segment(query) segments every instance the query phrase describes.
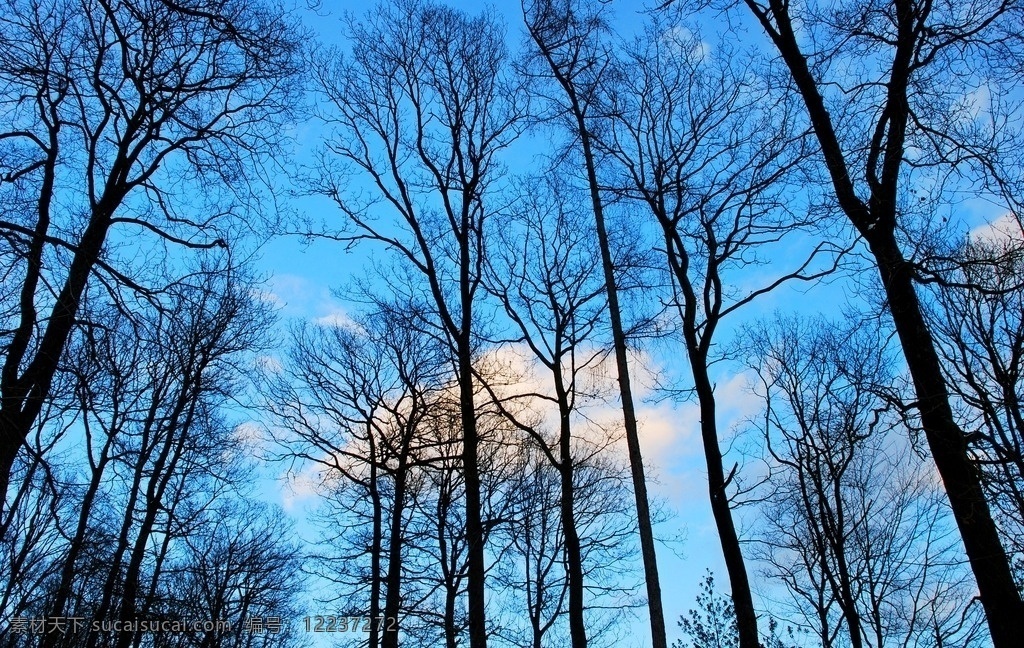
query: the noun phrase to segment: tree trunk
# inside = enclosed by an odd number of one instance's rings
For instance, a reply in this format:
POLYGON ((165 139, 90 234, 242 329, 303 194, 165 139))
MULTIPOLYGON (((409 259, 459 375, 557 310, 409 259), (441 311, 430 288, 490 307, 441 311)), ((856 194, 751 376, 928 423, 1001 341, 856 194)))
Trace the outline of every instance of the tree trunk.
MULTIPOLYGON (((372 504, 372 539, 370 577, 369 616, 374 620, 371 624, 367 639, 368 648, 378 648, 380 644, 380 631, 375 622, 380 610, 381 572, 381 556, 383 552, 382 532, 383 528, 383 510, 381 496, 378 487, 379 478, 377 465, 378 459, 372 436, 373 432, 369 430, 371 460, 370 464, 369 491, 372 504)), ((387 626, 386 620, 381 624, 382 628, 387 626)))
MULTIPOLYGON (((59 583, 51 608, 51 616, 56 618, 65 616, 65 608, 70 597, 74 578, 76 574, 75 567, 84 543, 92 506, 101 483, 105 468, 109 460, 108 454, 114 435, 109 435, 105 443, 100 458, 93 470, 90 481, 80 506, 79 517, 74 535, 69 544, 68 552, 64 559, 59 583)), ((43 648, 54 648, 60 644, 59 639, 63 636, 58 633, 47 633, 44 637, 43 648)))
MULTIPOLYGON (((146 490, 145 513, 134 542, 124 580, 120 616, 123 625, 132 621, 137 617, 137 604, 146 550, 155 527, 156 519, 161 509, 166 509, 165 493, 171 478, 175 475, 175 471, 189 439, 198 395, 185 387, 179 397, 166 434, 161 452, 153 466, 146 490)), ((115 648, 127 648, 138 633, 122 632, 116 636, 115 648)), ((130 508, 126 514, 129 518, 133 512, 130 508)), ((173 510, 167 510, 168 516, 173 515, 173 510)))
POLYGON ((590 137, 577 101, 571 96, 581 141, 595 220, 595 226, 598 239, 607 294, 623 419, 632 479, 635 496, 642 557, 643 561, 653 648, 667 648, 667 639, 657 562, 644 468, 629 374, 626 339, 620 311, 613 261, 603 211, 590 137))
POLYGON ((9 521, 13 516, 13 511, 8 508, 6 503, 13 467, 24 438, 21 434, 22 427, 13 420, 14 416, 6 411, 7 407, 0 407, 0 541, 5 539, 9 521))
POLYGON ((120 199, 104 199, 95 209, 72 260, 67 277, 49 317, 34 357, 19 378, 17 374, 23 353, 9 353, 5 359, 0 382, 0 505, 0 521, 6 514, 6 501, 14 462, 21 446, 28 437, 49 395, 50 387, 74 325, 80 302, 90 275, 101 250, 108 230, 113 209, 108 203, 118 204, 120 199))
MULTIPOLYGON (((599 245, 613 337, 617 374, 632 481, 636 502, 637 516, 647 595, 653 648, 667 648, 667 640, 653 532, 646 483, 628 367, 627 346, 622 322, 612 256, 604 216, 590 134, 586 125, 586 114, 570 71, 560 68, 552 51, 560 45, 547 42, 528 22, 531 35, 549 66, 553 75, 565 93, 581 144, 599 245)), ((565 20, 571 20, 571 16, 565 16, 565 20)))
MULTIPOLYGON (((105 621, 108 614, 114 606, 125 555, 128 551, 131 540, 131 530, 135 508, 142 491, 142 483, 145 466, 154 449, 149 446, 148 434, 149 424, 146 425, 147 431, 142 441, 138 459, 133 467, 132 483, 125 509, 115 548, 111 557, 109 569, 96 610, 93 615, 96 620, 105 621)), ((86 642, 87 648, 95 648, 103 639, 100 633, 89 633, 86 642)), ((156 414, 152 409, 148 415, 148 421, 152 421, 156 414)))
POLYGON ((1024 607, 982 489, 979 471, 970 459, 964 434, 954 419, 947 388, 931 334, 926 324, 913 284, 913 268, 904 258, 892 233, 883 230, 869 240, 870 249, 877 262, 890 310, 915 388, 921 420, 933 459, 941 477, 976 580, 995 648, 1013 648, 1020 645, 1020 638, 1024 630, 1024 607))
POLYGON ((645 476, 628 366, 627 348, 614 275, 614 268, 597 185, 596 175, 588 138, 583 137, 596 224, 608 298, 618 379, 632 480, 635 496, 652 636, 653 648, 667 648, 667 643, 664 616, 654 540, 645 476))
POLYGON ((559 468, 561 491, 560 511, 565 543, 565 558, 569 589, 569 623, 572 648, 586 648, 588 643, 584 618, 584 593, 581 543, 576 525, 574 491, 574 468, 571 452, 571 427, 569 406, 565 390, 561 383, 560 375, 556 373, 555 380, 556 392, 560 413, 560 461, 559 468))
MULTIPOLYGON (((456 605, 458 597, 458 586, 448 581, 445 586, 444 630, 445 636, 446 648, 459 648, 458 631, 455 620, 456 610, 456 605)), ((449 578, 456 578, 452 574, 449 578)))
MULTIPOLYGON (((473 387, 472 361, 468 340, 459 347, 460 393, 460 403, 463 438, 462 463, 465 481, 467 562, 467 585, 469 644, 471 648, 486 648, 487 638, 485 602, 485 582, 484 537, 481 516, 481 488, 478 463, 478 439, 473 387)), ((468 331, 468 323, 464 323, 464 331, 468 331)), ((469 312, 469 305, 464 305, 464 310, 469 312)))
POLYGON ((698 396, 701 419, 700 423, 702 442, 708 474, 708 486, 711 506, 730 582, 731 596, 735 610, 737 627, 740 648, 760 648, 756 614, 753 603, 751 589, 739 538, 732 515, 732 511, 726 490, 728 485, 725 475, 716 422, 716 402, 712 387, 706 372, 706 366, 694 364, 694 376, 701 374, 701 378, 695 381, 698 396))
MULTIPOLYGON (((722 454, 719 444, 716 415, 717 405, 713 386, 708 375, 708 357, 704 347, 699 343, 696 322, 697 299, 686 273, 673 259, 668 259, 684 296, 683 331, 700 411, 700 427, 708 477, 709 498, 730 582, 732 602, 734 606, 740 648, 760 648, 756 617, 748 575, 727 492, 728 482, 725 475, 722 454)), ((714 326, 709 323, 704 336, 711 336, 714 326)), ((666 230, 666 241, 670 243, 670 235, 666 230)), ((669 226, 663 221, 663 227, 669 226)))
POLYGON ((400 627, 401 582, 402 578, 401 562, 402 558, 402 523, 406 486, 406 465, 403 458, 399 463, 395 476, 395 486, 394 503, 390 521, 389 540, 388 571, 386 577, 386 597, 384 609, 384 628, 389 628, 389 619, 395 619, 394 631, 390 632, 385 630, 380 644, 382 648, 398 648, 398 631, 400 627))
POLYGON ((875 183, 868 205, 858 197, 844 153, 817 83, 798 42, 787 4, 779 0, 771 0, 767 10, 753 0, 744 0, 777 48, 806 107, 831 180, 839 207, 868 243, 875 260, 915 391, 922 423, 931 453, 942 480, 977 584, 995 648, 1015 648, 1024 629, 1024 607, 981 486, 980 475, 968 453, 964 435, 953 417, 948 391, 933 340, 925 322, 914 287, 913 269, 903 256, 894 234, 897 222, 897 187, 900 176, 908 112, 907 91, 910 75, 913 30, 905 34, 910 14, 901 16, 901 65, 890 78, 889 93, 877 133, 885 136, 873 152, 886 162, 881 182, 875 183))

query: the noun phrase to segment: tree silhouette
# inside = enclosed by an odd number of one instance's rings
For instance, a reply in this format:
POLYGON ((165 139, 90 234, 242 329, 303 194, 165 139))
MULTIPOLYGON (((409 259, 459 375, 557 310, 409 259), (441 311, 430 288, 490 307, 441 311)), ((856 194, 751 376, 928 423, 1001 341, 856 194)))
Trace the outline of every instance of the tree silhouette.
POLYGON ((0 261, 7 284, 2 304, 0 397, 0 507, 5 507, 13 463, 46 404, 65 348, 77 324, 82 301, 91 277, 118 302, 126 291, 157 301, 159 290, 145 285, 146 263, 156 265, 160 257, 147 259, 145 245, 119 250, 126 239, 152 236, 154 254, 167 244, 216 253, 239 225, 235 215, 251 206, 252 169, 265 153, 276 150, 281 120, 291 112, 295 96, 299 37, 289 18, 256 2, 219 2, 127 0, 84 0, 73 2, 19 0, 10 4, 0 22, 0 103, 4 117, 0 125, 0 192, 2 196, 0 261))

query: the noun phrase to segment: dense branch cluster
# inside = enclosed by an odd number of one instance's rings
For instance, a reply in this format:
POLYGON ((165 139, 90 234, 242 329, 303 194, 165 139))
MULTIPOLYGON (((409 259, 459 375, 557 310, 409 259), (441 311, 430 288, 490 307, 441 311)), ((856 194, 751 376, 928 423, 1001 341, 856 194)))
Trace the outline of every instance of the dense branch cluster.
POLYGON ((272 0, 12 0, 0 19, 0 548, 0 648, 288 648, 321 631, 344 646, 669 646, 678 613, 677 648, 882 648, 886 646, 1013 648, 1024 634, 1024 224, 1022 220, 1024 7, 1014 0, 910 0, 666 2, 645 12, 599 0, 522 0, 510 24, 497 9, 471 14, 435 0, 398 0, 340 20, 321 44, 300 23, 327 6, 288 11, 272 0), (347 313, 314 321, 277 322, 274 296, 256 277, 251 251, 278 234, 337 248, 336 293, 347 313), (692 610, 662 595, 670 518, 699 506, 648 482, 682 454, 695 456, 714 542, 693 552, 724 565, 727 594, 706 574, 692 610), (278 479, 286 487, 281 508, 265 502, 278 479))

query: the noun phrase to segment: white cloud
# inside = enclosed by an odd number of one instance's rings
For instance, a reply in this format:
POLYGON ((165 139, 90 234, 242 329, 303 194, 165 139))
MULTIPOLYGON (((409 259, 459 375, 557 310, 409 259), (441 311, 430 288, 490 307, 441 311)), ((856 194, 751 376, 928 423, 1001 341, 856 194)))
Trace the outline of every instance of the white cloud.
MULTIPOLYGON (((666 401, 651 403, 644 402, 654 394, 664 372, 657 360, 649 353, 631 350, 629 363, 641 450, 646 470, 653 478, 650 488, 655 494, 668 500, 676 507, 685 506, 696 498, 706 499, 706 481, 699 427, 699 408, 693 403, 679 405, 666 401)), ((609 439, 617 437, 610 449, 622 463, 628 461, 627 447, 623 436, 623 416, 619 398, 614 354, 605 353, 579 377, 580 386, 594 397, 577 403, 574 436, 597 447, 606 445, 609 439)), ((517 394, 554 394, 548 369, 540 364, 526 345, 507 345, 487 353, 484 361, 507 378, 507 382, 496 389, 499 396, 508 397, 517 394)), ((750 395, 740 388, 746 384, 744 377, 733 377, 719 389, 721 429, 728 431, 737 417, 748 414, 750 395)), ((525 396, 518 401, 552 431, 557 427, 557 413, 552 402, 536 397, 525 396)))
POLYGON ((334 326, 346 328, 356 328, 357 326, 340 301, 333 296, 327 286, 314 282, 302 276, 285 273, 273 275, 270 281, 271 291, 266 293, 265 301, 278 307, 285 316, 306 319, 323 326, 334 326))
POLYGON ((327 314, 313 319, 313 322, 318 325, 332 327, 356 330, 361 330, 361 328, 344 310, 338 309, 327 314))
POLYGON ((254 421, 246 421, 235 426, 231 431, 232 443, 224 448, 225 460, 230 460, 230 455, 240 455, 248 457, 258 457, 263 455, 267 441, 260 424, 254 421))
POLYGON ((967 113, 966 117, 970 120, 977 120, 983 118, 989 119, 992 109, 992 102, 991 91, 987 85, 983 85, 966 95, 964 103, 964 107, 967 113))
POLYGON ((284 479, 285 483, 285 488, 282 494, 282 507, 289 512, 294 512, 298 506, 320 497, 320 483, 314 471, 307 471, 287 474, 284 479))
POLYGON ((272 374, 280 374, 283 370, 283 365, 278 357, 270 355, 258 355, 255 360, 254 363, 259 370, 272 374))
POLYGON ((662 40, 670 49, 674 53, 683 55, 692 63, 701 63, 711 54, 711 46, 705 41, 700 39, 690 30, 685 27, 678 25, 664 31, 661 36, 662 40))
POLYGON ((1021 223, 1013 212, 1008 212, 995 219, 972 229, 969 233, 969 238, 975 242, 989 243, 1008 242, 1014 241, 1021 242, 1024 237, 1021 223))
POLYGON ((286 273, 276 273, 269 279, 270 290, 267 294, 270 300, 277 304, 287 307, 302 303, 307 300, 313 291, 313 287, 310 281, 303 277, 286 273))
POLYGON ((252 421, 248 421, 240 424, 236 425, 232 432, 235 439, 246 444, 255 444, 262 443, 263 439, 262 429, 258 423, 252 421))
POLYGON ((252 296, 259 300, 276 308, 284 307, 284 303, 274 292, 256 289, 251 290, 252 296))

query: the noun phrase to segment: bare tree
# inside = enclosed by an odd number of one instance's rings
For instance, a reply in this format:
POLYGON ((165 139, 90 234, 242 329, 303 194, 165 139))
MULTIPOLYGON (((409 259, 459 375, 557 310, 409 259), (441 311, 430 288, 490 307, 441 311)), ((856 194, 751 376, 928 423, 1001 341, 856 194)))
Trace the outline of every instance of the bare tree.
POLYGON ((730 49, 728 32, 710 44, 675 10, 668 16, 657 14, 644 33, 621 57, 617 84, 608 109, 614 116, 598 139, 600 148, 615 160, 619 178, 612 181, 622 195, 641 204, 662 232, 667 267, 674 283, 674 300, 700 413, 700 429, 707 469, 710 502, 727 567, 741 648, 758 648, 760 641, 751 588, 732 511, 731 493, 738 466, 725 470, 712 368, 724 358, 716 348, 716 334, 729 315, 788 281, 812 281, 834 270, 836 263, 819 259, 839 256, 839 245, 822 244, 796 256, 795 262, 745 289, 738 274, 767 263, 783 245, 792 257, 797 235, 812 226, 812 218, 793 209, 795 191, 788 178, 805 157, 803 139, 785 102, 770 100, 776 95, 760 62, 730 49))
MULTIPOLYGON (((464 490, 466 485, 461 463, 461 417, 456 385, 453 380, 446 386, 445 397, 437 402, 430 416, 423 421, 420 451, 414 480, 415 494, 410 503, 410 518, 405 527, 409 548, 403 563, 409 588, 403 593, 406 637, 422 644, 440 643, 455 648, 463 643, 469 625, 466 607, 469 564, 464 490)), ((475 385, 479 439, 479 465, 484 541, 488 548, 486 570, 490 575, 508 549, 499 542, 507 536, 499 531, 511 525, 518 496, 516 475, 524 445, 520 435, 495 408, 489 406, 486 392, 479 382, 475 385)), ((492 613, 488 620, 489 635, 501 632, 501 620, 492 613)), ((474 358, 474 376, 486 375, 484 358, 474 358)))
MULTIPOLYGON (((188 534, 191 511, 205 509, 225 487, 236 482, 231 439, 232 431, 220 410, 226 400, 234 397, 240 375, 235 358, 257 349, 268 324, 266 314, 253 300, 248 283, 236 281, 233 269, 222 274, 208 273, 198 285, 176 285, 167 310, 153 311, 143 327, 128 323, 106 341, 105 350, 113 355, 100 355, 96 360, 111 380, 82 385, 85 420, 104 456, 111 436, 117 450, 115 462, 120 479, 112 480, 108 497, 115 499, 119 513, 101 597, 90 602, 92 615, 103 620, 113 613, 124 623, 146 614, 173 538, 188 534), (138 355, 128 350, 135 345, 138 355)), ((100 461, 93 463, 91 484, 110 481, 100 461)), ((126 648, 134 641, 133 632, 118 633, 115 646, 126 648)), ((89 646, 99 640, 99 633, 89 636, 89 646)), ((53 615, 63 614, 58 606, 53 615)))
MULTIPOLYGON (((571 574, 567 561, 561 497, 562 485, 560 471, 531 439, 526 441, 518 452, 515 472, 507 476, 511 501, 506 522, 496 529, 496 544, 502 551, 493 580, 504 590, 506 614, 498 618, 498 636, 510 645, 534 648, 572 641, 568 602, 571 574)), ((575 452, 574 518, 580 545, 580 567, 584 584, 586 629, 588 645, 618 645, 623 639, 624 613, 644 605, 638 594, 635 521, 630 504, 628 470, 624 464, 604 457, 585 445, 575 452)))
POLYGON ((507 641, 538 648, 560 637, 558 620, 565 613, 569 584, 567 572, 563 565, 565 553, 564 536, 561 532, 560 477, 556 468, 535 448, 527 446, 515 484, 518 497, 509 522, 503 529, 507 535, 505 557, 499 564, 495 579, 501 586, 509 589, 516 600, 510 612, 517 617, 512 623, 503 624, 501 635, 507 641), (521 616, 520 605, 525 608, 529 628, 527 633, 520 633, 521 616))
POLYGON ((969 4, 900 0, 843 5, 813 3, 799 8, 782 0, 743 0, 745 6, 769 38, 805 108, 811 130, 818 141, 834 202, 865 243, 877 271, 916 392, 916 405, 932 457, 941 476, 974 574, 996 648, 1008 648, 1018 643, 1024 606, 982 486, 981 474, 969 455, 966 436, 954 417, 945 374, 914 284, 932 277, 915 258, 928 223, 922 224, 913 191, 924 191, 926 204, 929 184, 948 202, 950 183, 988 193, 1006 204, 1019 187, 1013 157, 1020 151, 1017 107, 1007 101, 1018 86, 1021 55, 1020 23, 1024 18, 1024 7, 1013 1, 982 1, 969 4), (989 119, 975 119, 969 97, 982 87, 994 100, 980 109, 989 119))
POLYGON ((348 242, 371 240, 382 244, 420 278, 429 296, 434 324, 449 343, 457 370, 462 427, 462 468, 464 473, 470 645, 476 648, 486 646, 484 535, 479 467, 479 437, 472 364, 476 347, 474 308, 479 298, 480 270, 484 255, 484 224, 492 212, 486 200, 500 171, 498 153, 517 136, 520 113, 515 86, 509 80, 502 26, 488 14, 473 18, 443 6, 410 0, 377 10, 364 21, 350 21, 347 32, 353 44, 352 57, 329 52, 317 66, 317 75, 329 109, 322 112, 335 133, 329 142, 316 189, 333 199, 346 220, 342 231, 327 235, 323 230, 308 232, 348 242), (351 191, 351 184, 368 181, 365 191, 351 191))
POLYGON ((760 543, 769 574, 782 580, 823 646, 944 645, 974 645, 980 641, 977 608, 972 606, 970 576, 957 559, 958 546, 937 485, 908 443, 892 386, 900 384, 884 340, 868 326, 844 329, 821 322, 807 323, 791 318, 757 328, 750 338, 751 360, 759 374, 765 400, 764 431, 770 469, 760 543))
MULTIPOLYGON (((56 527, 58 534, 51 538, 48 576, 37 581, 38 566, 23 559, 15 577, 36 590, 28 609, 13 596, 8 610, 22 618, 69 618, 125 625, 139 618, 183 619, 190 601, 178 599, 173 587, 204 533, 219 522, 231 525, 252 511, 239 477, 251 474, 244 443, 225 416, 226 407, 242 395, 245 366, 259 350, 270 319, 264 305, 254 299, 252 285, 233 269, 198 271, 189 282, 172 284, 164 298, 163 308, 126 313, 90 300, 81 311, 90 321, 77 329, 61 364, 62 393, 72 393, 77 401, 76 416, 63 427, 51 419, 51 429, 40 432, 41 439, 62 438, 63 452, 34 453, 36 478, 27 478, 21 488, 35 489, 30 499, 17 492, 12 509, 19 523, 36 508, 32 502, 48 502, 45 517, 32 521, 37 530, 24 539, 20 523, 6 542, 40 546, 32 536, 56 527)), ((138 646, 147 633, 128 629, 118 633, 84 632, 80 629, 29 636, 38 646, 138 646)), ((254 596, 266 596, 272 585, 249 579, 254 596)), ((276 600, 292 602, 298 584, 294 584, 276 600)))
POLYGON ((292 538, 290 525, 281 523, 282 512, 252 501, 229 499, 208 510, 200 531, 182 540, 189 550, 179 555, 169 567, 160 592, 160 600, 146 616, 155 620, 176 619, 214 620, 213 628, 202 632, 172 634, 164 641, 167 648, 273 648, 299 645, 300 637, 293 624, 299 613, 298 594, 302 586, 300 578, 301 555, 292 538), (274 625, 263 632, 256 632, 249 621, 256 617, 274 625), (279 629, 273 619, 281 621, 279 629))
POLYGON ((14 474, 18 479, 19 488, 12 499, 17 505, 12 507, 7 520, 8 530, 0 544, 4 564, 8 566, 0 583, 0 622, 4 623, 0 635, 0 645, 13 647, 19 644, 19 638, 14 631, 14 618, 37 618, 45 616, 51 584, 58 575, 66 549, 64 537, 67 532, 61 520, 73 517, 77 492, 64 486, 68 481, 62 470, 48 466, 36 453, 25 453, 16 461, 14 474))
MULTIPOLYGON (((75 516, 75 509, 82 492, 74 486, 72 462, 57 461, 52 464, 47 457, 56 458, 67 453, 57 450, 71 437, 76 418, 73 399, 67 399, 73 391, 73 382, 68 372, 62 372, 55 378, 59 383, 56 390, 65 398, 50 400, 37 420, 33 433, 26 441, 26 451, 15 460, 12 483, 16 485, 12 493, 0 533, 0 550, 8 567, 0 586, 0 616, 9 630, 12 618, 45 613, 50 585, 59 571, 66 548, 65 538, 69 532, 67 521, 75 516)), ((9 634, 0 636, 0 641, 11 642, 17 640, 9 634)))
POLYGON ((961 404, 962 425, 967 432, 970 451, 980 468, 984 487, 994 508, 999 514, 996 519, 1006 547, 1016 561, 1018 584, 1024 576, 1024 474, 1024 413, 1021 402, 1024 379, 1024 269, 1020 239, 1011 232, 990 241, 982 240, 969 241, 962 251, 962 262, 950 278, 950 285, 937 288, 936 308, 931 318, 952 392, 961 404))
POLYGON ((415 592, 410 603, 410 615, 418 618, 419 625, 414 636, 421 644, 443 644, 448 648, 458 648, 469 624, 464 603, 468 566, 468 542, 466 537, 465 480, 462 473, 460 452, 461 418, 457 408, 451 408, 448 413, 432 418, 426 430, 426 437, 432 444, 430 467, 422 473, 422 481, 415 504, 417 514, 411 524, 413 536, 410 543, 414 550, 409 557, 410 580, 415 592))
MULTIPOLYGON (((514 326, 513 344, 524 344, 550 376, 553 397, 531 392, 526 398, 554 402, 558 416, 557 434, 552 442, 538 425, 522 421, 505 409, 514 424, 529 435, 560 476, 560 530, 564 537, 564 546, 570 632, 573 648, 584 648, 587 643, 581 542, 575 516, 574 468, 588 458, 573 455, 581 446, 573 421, 579 401, 586 399, 583 373, 598 363, 605 353, 595 345, 594 334, 604 314, 604 287, 599 278, 597 261, 591 254, 593 240, 581 216, 572 209, 567 189, 555 180, 529 179, 530 193, 515 203, 495 234, 500 245, 493 246, 487 265, 487 290, 497 297, 514 326)), ((538 600, 533 618, 536 643, 541 637, 538 617, 545 605, 538 600)), ((499 405, 521 398, 519 394, 494 394, 499 405)))
POLYGON ((547 77, 555 82, 562 96, 552 102, 567 119, 569 130, 582 155, 601 260, 615 355, 621 404, 635 496, 641 549, 644 565, 653 648, 668 648, 650 509, 628 364, 627 339, 620 306, 619 281, 605 217, 605 206, 598 178, 598 165, 593 139, 598 102, 605 83, 608 58, 598 41, 606 27, 601 9, 575 0, 538 0, 522 2, 526 26, 547 77))
MULTIPOLYGON (((87 308, 95 322, 74 339, 61 371, 73 378, 79 410, 75 425, 84 437, 85 453, 67 452, 62 462, 71 467, 60 485, 74 501, 78 511, 59 520, 66 542, 52 586, 47 586, 47 609, 41 616, 63 617, 68 612, 131 610, 144 614, 149 605, 172 539, 181 538, 190 507, 201 509, 222 489, 214 484, 212 492, 203 487, 218 480, 231 484, 229 429, 216 412, 234 386, 233 356, 252 348, 265 323, 236 284, 229 285, 231 273, 208 273, 204 285, 176 286, 168 302, 169 312, 153 311, 130 318, 111 309, 87 308)), ((59 632, 44 636, 47 646, 62 640, 59 632)))
POLYGON ((0 146, 4 150, 0 167, 0 251, 5 287, 0 328, 3 357, 0 392, 0 506, 5 506, 13 463, 46 402, 65 347, 75 327, 85 289, 93 276, 116 298, 126 288, 157 299, 158 295, 135 280, 144 270, 123 268, 147 249, 138 237, 152 235, 153 252, 170 243, 201 251, 225 247, 240 210, 250 213, 247 195, 254 163, 277 152, 281 120, 294 107, 299 34, 286 16, 259 3, 224 0, 212 4, 193 0, 18 0, 9 4, 0 21, 0 146), (131 236, 136 244, 117 252, 131 236))
POLYGON ((351 612, 385 619, 385 623, 373 622, 368 636, 369 646, 396 646, 404 623, 397 623, 408 611, 402 602, 409 595, 404 586, 410 518, 422 475, 416 474, 422 463, 432 461, 434 442, 426 431, 431 419, 444 417, 450 410, 446 392, 450 378, 448 357, 444 346, 413 328, 412 309, 382 303, 377 311, 352 322, 351 326, 300 326, 293 331, 293 344, 286 372, 267 389, 270 407, 283 430, 277 435, 288 456, 317 471, 328 504, 323 516, 336 526, 339 513, 350 522, 328 533, 322 569, 340 589, 335 594, 350 607, 355 599, 366 600, 367 608, 351 612))

